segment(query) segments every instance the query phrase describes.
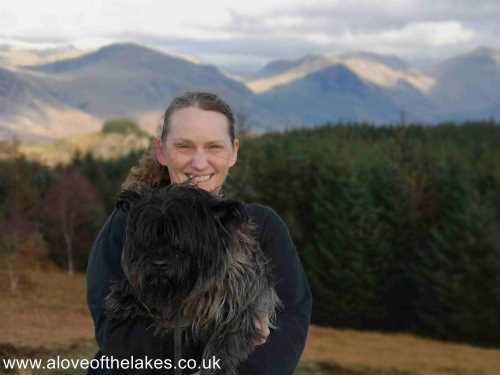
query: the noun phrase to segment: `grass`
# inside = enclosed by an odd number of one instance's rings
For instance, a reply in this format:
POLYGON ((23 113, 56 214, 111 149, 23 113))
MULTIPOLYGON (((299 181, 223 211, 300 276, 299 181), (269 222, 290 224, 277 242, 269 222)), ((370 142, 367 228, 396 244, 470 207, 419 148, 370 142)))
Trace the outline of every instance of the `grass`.
POLYGON ((500 349, 485 349, 462 344, 456 344, 418 337, 410 334, 392 334, 323 328, 311 326, 305 351, 302 358, 303 362, 319 363, 323 365, 323 374, 374 374, 449 375, 463 375, 467 374, 496 375, 500 374, 500 349))
MULTIPOLYGON (((418 337, 410 334, 389 334, 374 332, 364 332, 311 326, 305 351, 297 375, 492 375, 500 375, 500 349, 486 349, 460 344, 447 343, 418 337)), ((49 268, 45 270, 34 270, 24 273, 21 278, 20 291, 14 296, 5 288, 0 291, 0 358, 31 358, 36 357, 47 358, 59 355, 64 358, 93 358, 96 348, 93 336, 93 327, 85 301, 85 277, 81 273, 72 277, 58 270, 49 268)), ((83 370, 70 371, 24 371, 22 375, 39 374, 43 375, 84 374, 83 370)), ((8 285, 5 273, 0 273, 0 281, 4 285, 8 285)))
MULTIPOLYGON (((93 329, 91 319, 85 302, 85 280, 83 275, 76 275, 72 277, 63 272, 51 269, 32 271, 21 276, 21 287, 16 295, 10 294, 8 290, 1 290, 0 295, 2 302, 0 306, 0 330, 2 334, 0 338, 0 343, 7 343, 16 347, 35 348, 40 347, 50 350, 54 348, 67 347, 80 342, 93 339, 93 329)), ((8 285, 4 274, 0 281, 4 285, 8 285)))
MULTIPOLYGON (((2 301, 0 305, 0 358, 47 358, 59 355, 65 358, 91 358, 96 351, 96 347, 93 336, 93 326, 85 301, 85 276, 80 274, 73 276, 49 267, 44 270, 33 270, 20 275, 20 288, 14 296, 6 289, 0 290, 0 297, 2 301)), ((69 372, 60 372, 24 371, 22 375, 35 374, 61 374, 69 372)), ((8 285, 7 274, 0 273, 0 282, 4 285, 8 285)), ((73 370, 71 374, 84 374, 73 370)))

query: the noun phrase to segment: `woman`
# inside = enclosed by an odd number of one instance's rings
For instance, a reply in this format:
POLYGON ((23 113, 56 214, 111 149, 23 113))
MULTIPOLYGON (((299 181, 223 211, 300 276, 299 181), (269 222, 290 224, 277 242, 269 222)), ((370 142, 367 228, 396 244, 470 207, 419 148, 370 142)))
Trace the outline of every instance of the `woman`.
MULTIPOLYGON (((194 92, 175 98, 166 110, 160 136, 152 152, 145 154, 138 166, 133 168, 122 187, 127 190, 140 192, 146 188, 189 181, 202 189, 216 193, 220 192, 231 167, 236 163, 239 146, 236 136, 234 116, 229 106, 214 94, 194 92)), ((269 332, 266 322, 256 322, 265 336, 269 335, 266 343, 258 347, 238 369, 240 375, 279 374, 292 374, 297 365, 304 348, 311 312, 311 293, 303 270, 285 223, 272 209, 258 204, 247 204, 246 209, 256 226, 256 236, 264 252, 270 261, 276 283, 275 288, 284 307, 275 320, 279 329, 269 332)), ((89 260, 87 275, 87 299, 95 325, 97 341, 101 349, 106 347, 109 325, 104 313, 104 300, 109 291, 111 281, 124 279, 120 263, 127 216, 126 208, 118 206, 110 216, 96 239, 89 260)))

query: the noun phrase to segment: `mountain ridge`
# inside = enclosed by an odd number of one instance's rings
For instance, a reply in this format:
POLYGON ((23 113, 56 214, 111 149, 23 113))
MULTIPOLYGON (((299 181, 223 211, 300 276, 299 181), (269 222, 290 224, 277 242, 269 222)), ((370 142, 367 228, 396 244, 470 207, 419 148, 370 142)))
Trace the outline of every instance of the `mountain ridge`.
POLYGON ((492 117, 500 119, 500 95, 496 88, 500 86, 500 51, 483 47, 440 62, 427 74, 421 73, 403 60, 395 56, 361 52, 339 55, 307 55, 295 60, 277 60, 268 64, 254 75, 259 78, 242 82, 227 76, 215 66, 194 62, 134 43, 120 43, 106 46, 78 56, 44 64, 24 66, 11 66, 0 59, 0 138, 14 133, 23 138, 44 137, 48 140, 67 134, 97 130, 104 120, 113 117, 148 118, 150 129, 159 121, 166 105, 174 96, 190 90, 208 90, 218 94, 229 103, 237 114, 243 114, 249 126, 257 131, 282 129, 291 126, 310 126, 320 122, 341 120, 345 121, 398 122, 403 111, 410 122, 434 123, 438 121, 492 117), (260 89, 251 86, 257 82, 261 85, 260 89))

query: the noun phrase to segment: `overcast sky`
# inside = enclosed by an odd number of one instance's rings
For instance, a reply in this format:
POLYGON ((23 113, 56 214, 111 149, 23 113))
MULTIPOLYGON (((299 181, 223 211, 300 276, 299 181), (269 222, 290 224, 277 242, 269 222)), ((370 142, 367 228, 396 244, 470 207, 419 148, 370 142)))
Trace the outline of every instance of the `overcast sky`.
POLYGON ((79 1, 57 0, 0 0, 0 44, 14 42, 28 46, 52 46, 69 43, 82 47, 93 47, 118 41, 134 41, 167 51, 189 54, 207 63, 256 67, 276 58, 297 58, 307 54, 320 53, 338 54, 351 51, 368 51, 397 55, 407 60, 437 59, 468 51, 481 45, 500 49, 500 0, 387 0, 383 1, 365 0, 281 0, 184 0, 172 1, 150 0, 87 0, 79 1))

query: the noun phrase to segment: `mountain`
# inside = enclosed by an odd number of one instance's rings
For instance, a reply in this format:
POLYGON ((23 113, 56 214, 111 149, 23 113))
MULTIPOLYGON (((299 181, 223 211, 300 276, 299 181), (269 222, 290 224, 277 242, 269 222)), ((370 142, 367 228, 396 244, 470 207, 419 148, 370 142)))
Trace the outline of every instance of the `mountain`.
POLYGON ((405 61, 396 56, 390 55, 385 55, 362 51, 357 52, 347 53, 338 56, 336 59, 334 55, 324 55, 310 54, 294 60, 287 60, 283 59, 271 61, 251 77, 248 77, 252 80, 264 78, 284 73, 294 68, 301 66, 305 66, 309 64, 314 64, 321 60, 327 63, 333 64, 348 59, 360 59, 383 64, 390 68, 400 70, 407 70, 409 67, 405 61))
POLYGON ((32 139, 40 136, 39 126, 43 121, 36 122, 31 114, 29 121, 7 119, 6 124, 1 122, 13 108, 18 113, 27 114, 37 110, 40 119, 54 120, 52 131, 46 138, 50 139, 54 135, 60 136, 63 122, 68 129, 81 128, 83 123, 90 123, 88 131, 94 131, 106 119, 116 117, 128 117, 147 122, 146 126, 151 131, 161 120, 161 116, 167 103, 175 96, 187 91, 204 90, 215 92, 225 99, 237 113, 244 112, 248 121, 257 126, 255 119, 275 120, 280 117, 255 106, 253 93, 241 82, 227 78, 216 67, 192 62, 186 59, 168 55, 136 44, 127 43, 110 45, 93 52, 75 58, 65 59, 48 64, 5 69, 11 76, 19 78, 25 88, 26 98, 6 104, 4 94, 0 93, 0 126, 4 129, 16 129, 15 133, 23 139, 28 138, 32 139), (67 124, 71 112, 78 120, 78 124, 67 124), (66 114, 63 121, 56 116, 63 109, 66 114), (31 126, 35 131, 30 135, 28 130, 31 126), (52 116, 48 116, 45 109, 49 109, 52 116))
POLYGON ((340 59, 360 59, 373 62, 379 63, 384 65, 392 69, 404 71, 409 69, 409 65, 403 60, 397 56, 391 55, 379 54, 370 52, 362 51, 348 53, 340 55, 340 59))
POLYGON ((424 121, 432 116, 432 104, 417 90, 409 84, 400 84, 391 88, 385 88, 363 80, 354 72, 343 64, 336 64, 315 72, 282 86, 278 86, 259 95, 259 104, 279 113, 286 114, 286 122, 291 125, 298 126, 310 125, 332 121, 361 121, 373 123, 395 123, 399 122, 401 111, 405 111, 413 121, 424 121))
POLYGON ((441 114, 439 118, 443 120, 457 119, 462 120, 493 117, 500 120, 500 51, 484 47, 480 47, 468 53, 456 56, 440 63, 431 71, 437 83, 430 93, 431 98, 439 108, 441 114))
POLYGON ((0 67, 0 139, 8 139, 15 136, 26 141, 49 141, 59 137, 67 136, 84 131, 90 131, 99 129, 101 120, 64 104, 53 97, 47 92, 37 77, 19 70, 0 67))
POLYGON ((279 60, 274 60, 265 65, 262 69, 255 73, 250 77, 253 80, 260 79, 272 76, 283 73, 301 65, 306 64, 312 63, 322 57, 318 55, 307 55, 295 60, 287 60, 283 59, 279 60))
POLYGON ((39 50, 33 49, 21 49, 6 45, 2 45, 0 48, 0 64, 4 66, 12 66, 10 67, 44 64, 63 59, 72 58, 76 57, 91 51, 89 50, 84 50, 76 48, 70 45, 57 48, 52 48, 39 50))
POLYGON ((413 70, 402 60, 396 57, 360 52, 336 57, 332 55, 318 56, 310 55, 298 60, 277 62, 268 64, 276 74, 248 82, 248 86, 259 96, 258 103, 271 111, 285 115, 287 123, 302 124, 341 120, 348 121, 388 122, 395 123, 400 121, 402 111, 410 122, 433 122, 436 114, 436 107, 427 94, 435 83, 433 78, 413 70))
MULTIPOLYGON (((359 52, 341 55, 307 55, 297 60, 277 60, 269 63, 250 80, 245 82, 225 76, 217 67, 206 65, 175 55, 168 54, 135 44, 127 43, 110 45, 76 57, 39 65, 17 66, 6 63, 0 52, 0 139, 15 134, 24 140, 49 140, 78 133, 98 130, 104 120, 114 117, 131 117, 152 133, 159 123, 166 105, 175 96, 190 90, 206 90, 216 92, 228 101, 240 118, 246 118, 246 125, 257 131, 261 129, 274 130, 292 126, 310 126, 329 121, 365 121, 375 123, 398 123, 403 112, 408 122, 434 123, 438 121, 500 117, 500 51, 483 48, 443 61, 425 73, 419 72, 395 56, 359 52)), ((48 52, 46 56, 56 56, 48 52)))
POLYGON ((192 90, 208 90, 216 92, 226 99, 236 108, 245 105, 253 94, 241 83, 225 77, 216 67, 193 63, 181 58, 175 57, 135 44, 114 44, 77 58, 64 60, 48 64, 28 68, 44 76, 41 83, 51 95, 67 105, 102 118, 132 116, 151 111, 162 111, 171 98, 185 91, 192 90))
POLYGON ((340 64, 345 66, 367 82, 388 88, 393 88, 398 86, 402 82, 406 82, 423 93, 428 92, 434 84, 434 80, 430 77, 410 69, 403 61, 392 56, 388 56, 360 52, 358 53, 339 56, 329 55, 320 56, 310 55, 298 60, 273 62, 267 65, 275 68, 265 70, 268 72, 273 71, 276 73, 265 75, 262 73, 260 78, 247 81, 247 86, 256 93, 262 93, 280 85, 286 85, 295 80, 300 79, 310 74, 331 66, 340 64))
POLYGON ((147 119, 149 129, 158 124, 167 103, 175 96, 187 91, 196 90, 205 90, 215 92, 229 102, 235 112, 245 112, 248 119, 257 118, 274 119, 273 115, 255 106, 253 101, 254 95, 243 83, 227 78, 214 66, 198 64, 182 58, 172 56, 135 44, 114 44, 75 58, 65 59, 48 64, 29 66, 4 68, 2 72, 4 89, 0 93, 0 137, 9 137, 14 133, 23 139, 31 140, 41 136, 48 123, 52 126, 44 139, 49 140, 55 136, 60 136, 63 129, 62 125, 68 129, 68 135, 88 124, 87 131, 95 131, 105 119, 116 117, 130 117, 138 120, 147 119), (74 124, 69 124, 71 116, 74 116, 74 124), (13 115, 20 115, 13 119, 13 115))
POLYGON ((0 116, 4 117, 8 117, 25 114, 27 110, 38 111, 42 111, 41 107, 48 105, 58 105, 57 101, 49 94, 45 91, 36 77, 19 69, 11 68, 4 68, 0 67, 0 116))

